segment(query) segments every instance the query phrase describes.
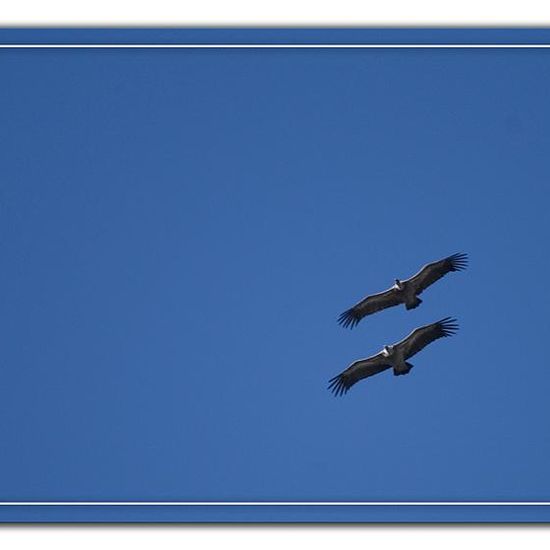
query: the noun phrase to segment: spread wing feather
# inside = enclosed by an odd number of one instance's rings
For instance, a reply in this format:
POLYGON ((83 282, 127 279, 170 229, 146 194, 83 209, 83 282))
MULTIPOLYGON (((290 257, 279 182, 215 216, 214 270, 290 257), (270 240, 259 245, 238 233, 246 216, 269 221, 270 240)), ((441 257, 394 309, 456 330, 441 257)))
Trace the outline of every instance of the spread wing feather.
POLYGON ((384 292, 368 296, 340 315, 337 322, 345 328, 349 327, 352 328, 356 326, 362 318, 366 316, 384 309, 398 305, 403 302, 399 292, 392 288, 384 292))
POLYGON ((410 358, 432 342, 440 338, 451 336, 457 332, 459 328, 455 318, 447 317, 439 321, 419 328, 413 331, 404 339, 395 345, 403 348, 405 360, 410 358))
POLYGON ((461 253, 457 253, 438 261, 426 265, 416 274, 404 282, 414 287, 416 295, 422 293, 425 289, 450 272, 466 270, 468 259, 467 254, 461 253))
POLYGON ((358 381, 377 374, 391 367, 391 365, 386 363, 386 358, 380 353, 367 359, 356 361, 340 374, 330 380, 328 388, 333 392, 335 396, 343 395, 358 381))

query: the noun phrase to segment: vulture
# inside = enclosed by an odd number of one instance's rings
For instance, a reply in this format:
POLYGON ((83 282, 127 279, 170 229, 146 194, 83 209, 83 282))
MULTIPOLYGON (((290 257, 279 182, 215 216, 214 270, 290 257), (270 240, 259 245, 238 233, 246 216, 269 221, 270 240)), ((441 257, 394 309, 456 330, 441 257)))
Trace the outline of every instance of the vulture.
POLYGON ((406 280, 395 279, 395 284, 386 291, 368 296, 340 315, 338 321, 343 327, 355 327, 360 321, 364 317, 384 309, 399 305, 404 303, 407 310, 414 309, 423 302, 417 296, 431 285, 450 272, 461 271, 467 267, 467 255, 463 253, 457 253, 443 259, 428 264, 421 268, 418 273, 406 280))
POLYGON ((451 336, 457 332, 458 326, 455 318, 447 317, 434 323, 417 328, 401 341, 393 345, 386 345, 379 353, 368 358, 355 361, 344 371, 330 380, 328 388, 337 396, 344 394, 356 383, 363 379, 380 373, 392 367, 394 376, 406 375, 414 366, 406 361, 432 342, 440 338, 451 336))

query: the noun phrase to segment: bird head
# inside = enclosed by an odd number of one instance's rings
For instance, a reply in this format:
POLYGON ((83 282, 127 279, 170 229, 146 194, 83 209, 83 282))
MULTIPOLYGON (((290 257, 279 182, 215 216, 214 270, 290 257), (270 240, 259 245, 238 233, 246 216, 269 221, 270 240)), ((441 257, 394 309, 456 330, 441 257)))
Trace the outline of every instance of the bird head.
POLYGON ((395 285, 397 289, 402 289, 403 287, 402 282, 398 279, 396 277, 395 281, 395 285))

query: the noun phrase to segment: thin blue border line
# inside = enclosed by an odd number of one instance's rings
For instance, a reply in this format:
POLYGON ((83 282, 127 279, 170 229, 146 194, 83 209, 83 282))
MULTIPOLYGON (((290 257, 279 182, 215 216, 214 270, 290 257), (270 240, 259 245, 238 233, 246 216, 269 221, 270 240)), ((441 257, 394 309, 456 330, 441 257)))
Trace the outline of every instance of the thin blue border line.
POLYGON ((445 44, 424 44, 420 43, 402 44, 246 44, 241 44, 0 44, 0 49, 104 49, 213 49, 406 49, 410 48, 419 49, 491 49, 495 48, 520 49, 550 48, 550 44, 457 44, 453 43, 445 44))
MULTIPOLYGON (((392 501, 338 501, 334 502, 282 501, 227 501, 78 501, 0 501, 0 507, 11 506, 39 506, 43 507, 60 506, 143 506, 212 507, 216 506, 231 507, 249 507, 270 506, 283 507, 310 506, 314 507, 333 506, 363 507, 368 506, 395 507, 426 506, 430 507, 441 506, 473 507, 490 506, 550 506, 550 501, 392 501)), ((0 44, 0 49, 98 49, 114 48, 123 49, 231 49, 345 49, 400 49, 408 48, 427 49, 477 49, 498 48, 519 49, 550 48, 550 44, 0 44)))
POLYGON ((423 506, 432 507, 439 506, 454 507, 507 506, 550 506, 550 502, 546 501, 425 501, 312 501, 206 501, 4 501, 0 502, 0 506, 115 506, 119 507, 126 506, 144 506, 161 507, 172 506, 221 507, 225 506, 238 507, 253 507, 257 506, 274 507, 283 507, 310 506, 314 507, 333 506, 362 507, 366 506, 397 507, 423 506))

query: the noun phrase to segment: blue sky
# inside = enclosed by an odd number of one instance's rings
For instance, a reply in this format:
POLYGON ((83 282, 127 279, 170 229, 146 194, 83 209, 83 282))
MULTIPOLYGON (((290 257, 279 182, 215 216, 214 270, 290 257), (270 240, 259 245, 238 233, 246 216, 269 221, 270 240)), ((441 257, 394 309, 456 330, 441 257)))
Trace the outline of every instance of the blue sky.
POLYGON ((550 266, 547 250, 550 124, 548 53, 543 50, 327 50, 2 51, 0 102, 0 288, 2 344, 0 354, 0 483, 4 500, 402 500, 549 500, 549 373, 545 346, 550 327, 545 308, 550 266), (351 362, 403 337, 413 328, 451 314, 462 326, 458 336, 437 342, 414 358, 411 375, 395 378, 388 372, 356 385, 344 398, 336 399, 326 389, 327 381, 351 362), (363 295, 388 288, 394 278, 411 276, 422 264, 461 251, 470 254, 469 271, 448 276, 424 293, 422 307, 410 312, 395 307, 365 320, 352 332, 336 325, 338 315, 363 295))

